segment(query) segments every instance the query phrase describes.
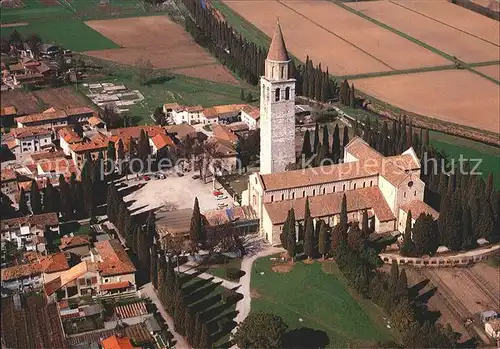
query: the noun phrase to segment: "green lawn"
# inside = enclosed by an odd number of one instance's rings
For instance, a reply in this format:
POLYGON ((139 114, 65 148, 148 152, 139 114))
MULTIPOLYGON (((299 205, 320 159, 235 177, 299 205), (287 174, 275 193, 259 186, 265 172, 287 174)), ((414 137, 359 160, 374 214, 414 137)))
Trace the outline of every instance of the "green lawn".
POLYGON ((21 35, 25 37, 33 33, 38 34, 45 43, 53 43, 76 52, 91 50, 97 50, 119 48, 117 44, 91 28, 81 21, 68 19, 68 20, 34 21, 26 26, 1 28, 1 36, 8 36, 15 28, 21 35))
POLYGON ((223 279, 228 279, 226 275, 226 269, 229 268, 241 269, 241 259, 238 259, 234 258, 229 260, 227 264, 219 264, 208 266, 206 273, 210 274, 223 279))
MULTIPOLYGON (((357 347, 366 347, 374 342, 393 339, 391 333, 384 326, 383 313, 369 301, 355 299, 350 292, 338 269, 329 267, 328 274, 323 271, 322 264, 318 262, 308 265, 301 262, 296 263, 291 272, 285 273, 277 273, 272 271, 269 256, 257 260, 254 265, 252 273, 251 287, 257 296, 252 297, 251 312, 263 311, 280 315, 293 330, 303 327, 323 331, 328 335, 329 341, 328 348, 346 347, 350 345, 357 347)), ((326 265, 333 263, 327 261, 326 265)))
POLYGON ((23 2, 25 6, 21 8, 6 8, 2 7, 1 21, 2 23, 25 22, 29 22, 33 20, 47 18, 66 18, 72 16, 73 14, 69 9, 59 5, 47 6, 43 4, 41 0, 24 0, 23 2))
MULTIPOLYGON (((477 170, 481 172, 483 177, 486 179, 489 173, 493 173, 495 186, 500 189, 500 149, 495 147, 486 145, 481 143, 453 136, 438 132, 430 131, 430 140, 432 145, 446 154, 449 159, 459 159, 461 154, 464 159, 480 160, 480 164, 477 170)), ((471 165, 475 163, 475 161, 471 163, 471 165)))

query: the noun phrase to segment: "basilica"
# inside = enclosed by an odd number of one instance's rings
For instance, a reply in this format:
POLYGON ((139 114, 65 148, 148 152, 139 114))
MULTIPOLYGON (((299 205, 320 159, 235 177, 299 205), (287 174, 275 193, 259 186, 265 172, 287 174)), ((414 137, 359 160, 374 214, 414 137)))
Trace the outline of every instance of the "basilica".
POLYGON ((259 232, 273 245, 279 245, 281 231, 289 210, 294 209, 296 218, 299 222, 304 219, 305 203, 308 199, 313 219, 321 219, 331 226, 336 225, 339 219, 342 197, 346 194, 348 217, 350 221, 361 221, 363 211, 367 210, 373 229, 378 233, 389 233, 397 231, 404 231, 408 212, 412 212, 413 222, 420 213, 428 213, 437 218, 438 213, 423 201, 425 184, 420 178, 420 161, 411 147, 400 155, 386 157, 372 148, 361 138, 355 137, 346 145, 342 163, 338 164, 290 171, 284 171, 287 165, 296 161, 295 146, 295 119, 294 115, 295 95, 295 80, 289 77, 288 69, 290 61, 281 29, 278 22, 265 63, 265 73, 260 82, 260 133, 261 137, 260 164, 260 172, 250 175, 247 188, 242 195, 242 204, 252 206, 260 220, 259 232))

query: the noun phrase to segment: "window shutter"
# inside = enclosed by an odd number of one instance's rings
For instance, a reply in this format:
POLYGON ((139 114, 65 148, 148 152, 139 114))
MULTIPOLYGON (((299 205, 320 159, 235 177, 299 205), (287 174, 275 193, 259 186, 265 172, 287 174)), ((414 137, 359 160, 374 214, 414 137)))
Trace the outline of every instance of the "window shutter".
POLYGON ((96 284, 97 282, 97 276, 96 278, 95 276, 91 278, 91 282, 92 284, 96 284))
POLYGON ((78 280, 80 281, 79 282, 80 286, 84 286, 86 284, 86 280, 83 278, 78 280))

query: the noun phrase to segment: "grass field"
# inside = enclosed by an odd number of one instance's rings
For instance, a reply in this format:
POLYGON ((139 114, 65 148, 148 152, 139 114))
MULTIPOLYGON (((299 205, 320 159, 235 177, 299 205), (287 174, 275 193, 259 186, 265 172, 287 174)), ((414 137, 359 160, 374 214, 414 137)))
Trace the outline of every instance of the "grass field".
POLYGON ((68 19, 66 20, 35 21, 25 26, 1 28, 1 36, 8 36, 13 30, 17 30, 21 35, 25 37, 33 33, 38 34, 45 43, 53 43, 76 52, 92 50, 97 50, 119 48, 119 46, 109 39, 80 21, 68 19))
MULTIPOLYGON (((349 347, 366 347, 375 342, 392 339, 392 334, 384 326, 383 313, 369 301, 355 299, 349 290, 336 266, 329 262, 325 264, 328 274, 323 269, 322 264, 318 262, 308 265, 301 262, 296 263, 292 270, 287 273, 276 273, 271 270, 271 262, 267 256, 256 261, 251 281, 251 286, 253 294, 251 305, 251 312, 263 311, 280 315, 287 323, 291 329, 308 328, 325 332, 329 339, 328 348, 349 347)), ((313 343, 315 339, 311 337, 309 345, 316 347, 313 343)), ((317 331, 316 336, 321 337, 317 331)))
POLYGON ((500 188, 500 149, 495 147, 442 133, 432 131, 430 134, 430 140, 432 145, 446 154, 449 159, 459 159, 461 154, 464 159, 480 159, 481 161, 477 171, 481 172, 484 179, 487 179, 489 173, 493 173, 494 179, 495 187, 500 188))

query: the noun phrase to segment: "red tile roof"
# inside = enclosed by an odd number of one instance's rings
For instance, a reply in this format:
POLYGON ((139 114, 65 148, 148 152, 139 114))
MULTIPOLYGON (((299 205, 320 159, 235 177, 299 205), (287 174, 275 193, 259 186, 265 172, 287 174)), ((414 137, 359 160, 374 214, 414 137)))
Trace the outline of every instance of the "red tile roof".
POLYGON ((1 280, 6 281, 38 275, 42 273, 41 266, 39 263, 29 263, 27 264, 17 265, 1 269, 1 280))
POLYGON ((67 270, 70 268, 65 255, 62 251, 51 255, 45 256, 40 262, 43 272, 48 273, 53 273, 62 271, 67 270))
POLYGON ((104 284, 100 286, 100 289, 103 290, 110 290, 124 288, 131 286, 129 281, 121 281, 123 282, 110 283, 104 284))
MULTIPOLYGON (((127 318, 135 317, 148 314, 148 309, 147 311, 146 304, 142 301, 119 306, 118 305, 115 309, 115 313, 117 317, 122 319, 127 318)), ((102 284, 101 289, 103 289, 102 285, 103 286, 106 286, 102 284)))
POLYGON ((242 108, 242 110, 255 120, 259 120, 260 118, 260 109, 256 107, 249 105, 246 106, 242 108))
POLYGON ((78 168, 72 159, 60 158, 53 159, 41 160, 36 163, 42 171, 46 173, 52 172, 66 174, 70 174, 78 171, 78 168))
POLYGON ((67 248, 70 248, 79 246, 88 245, 90 244, 90 240, 89 236, 85 235, 76 235, 78 236, 63 237, 61 238, 60 249, 63 250, 67 248))
POLYGON ((8 181, 12 181, 16 180, 16 173, 15 171, 11 169, 6 168, 1 170, 1 181, 4 182, 8 181))
POLYGON ((70 127, 64 127, 66 128, 61 128, 58 132, 60 138, 65 139, 63 140, 67 143, 74 143, 81 142, 84 140, 70 127))
POLYGON ((137 348, 132 345, 130 338, 126 337, 118 337, 117 335, 113 335, 113 336, 107 338, 103 340, 102 340, 101 344, 103 349, 135 349, 137 348))
POLYGON ((42 113, 40 113, 32 114, 15 118, 16 121, 24 124, 25 123, 29 123, 41 121, 48 121, 62 119, 66 119, 67 117, 67 113, 62 110, 56 110, 54 111, 46 111, 42 113))
POLYGON ((68 108, 66 111, 67 115, 70 116, 81 115, 88 114, 92 114, 96 112, 91 108, 86 106, 82 106, 84 107, 80 107, 68 108))
POLYGON ((26 226, 26 225, 39 227, 37 228, 41 229, 45 229, 46 226, 54 227, 59 225, 59 222, 57 213, 45 213, 36 215, 19 217, 17 218, 5 219, 1 220, 1 230, 4 231, 10 229, 14 227, 26 226))
POLYGON ((6 106, 0 108, 0 116, 6 116, 15 115, 17 114, 17 110, 15 106, 6 106))
POLYGON ((174 125, 166 126, 165 128, 167 132, 171 134, 176 134, 177 138, 182 139, 188 136, 192 137, 196 136, 196 131, 194 127, 190 125, 186 124, 177 124, 179 125, 174 125))
MULTIPOLYGON (((340 214, 343 195, 345 192, 348 212, 354 212, 367 209, 373 209, 377 218, 381 221, 390 221, 396 219, 378 187, 369 187, 343 192, 339 192, 311 197, 309 197, 310 208, 312 217, 326 217, 340 214)), ((282 224, 285 222, 289 209, 294 208, 296 220, 303 220, 304 216, 305 204, 306 198, 298 198, 300 199, 287 200, 263 204, 273 224, 282 224)))
POLYGON ((104 138, 100 136, 94 136, 90 141, 70 144, 70 148, 73 152, 78 153, 90 151, 95 151, 107 149, 109 141, 109 138, 104 138))
POLYGON ((174 144, 173 140, 167 135, 159 133, 153 137, 151 137, 151 140, 157 149, 161 149, 166 146, 173 146, 174 144))
POLYGON ((99 269, 102 276, 109 276, 123 274, 135 273, 136 269, 122 246, 118 240, 114 239, 111 240, 96 242, 95 247, 102 260, 99 264, 99 269))
POLYGON ((415 200, 408 202, 400 206, 400 209, 407 213, 411 211, 413 219, 417 219, 420 214, 423 213, 432 215, 433 219, 438 219, 439 217, 439 213, 427 204, 424 202, 420 200, 415 200))
POLYGON ((98 269, 97 263, 95 263, 88 261, 83 261, 69 269, 64 271, 56 278, 44 284, 44 288, 47 295, 49 296, 58 290, 62 287, 75 280, 88 272, 96 272, 98 269))
POLYGON ((93 116, 89 118, 87 122, 92 126, 96 126, 102 123, 104 123, 105 122, 101 119, 97 117, 93 116))
POLYGON ((136 126, 132 127, 114 129, 110 130, 111 135, 121 137, 127 140, 131 137, 134 139, 136 139, 140 137, 141 130, 143 130, 147 133, 148 137, 153 137, 158 134, 166 134, 165 129, 161 126, 136 126))
POLYGON ((218 139, 223 141, 236 142, 238 141, 238 137, 234 134, 234 132, 230 130, 227 126, 219 124, 215 124, 212 128, 213 136, 218 139))
POLYGON ((40 136, 49 135, 51 134, 51 130, 39 127, 34 126, 32 127, 13 128, 10 132, 12 136, 18 139, 20 138, 24 138, 34 136, 40 136))

